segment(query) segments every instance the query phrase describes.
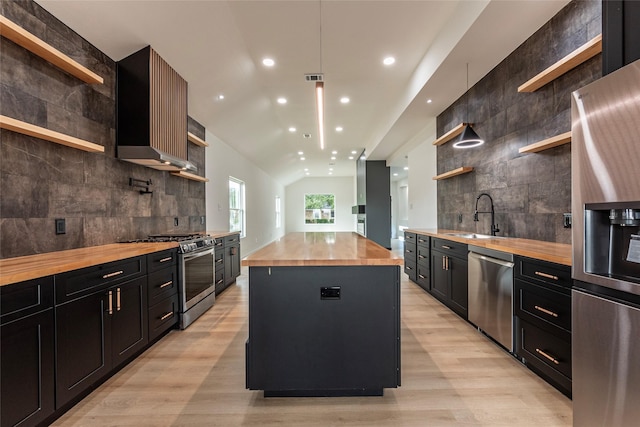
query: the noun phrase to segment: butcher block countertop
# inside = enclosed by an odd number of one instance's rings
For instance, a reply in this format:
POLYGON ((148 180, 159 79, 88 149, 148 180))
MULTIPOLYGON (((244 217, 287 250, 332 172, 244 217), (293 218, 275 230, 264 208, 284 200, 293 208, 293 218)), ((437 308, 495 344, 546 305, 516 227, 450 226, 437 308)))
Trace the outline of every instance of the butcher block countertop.
POLYGON ((39 254, 5 259, 0 259, 0 286, 11 284, 92 266, 174 248, 179 245, 175 242, 165 243, 119 243, 39 254))
POLYGON ((404 260, 385 248, 365 238, 354 232, 295 232, 290 233, 248 256, 242 260, 242 265, 251 267, 256 266, 268 267, 281 266, 337 266, 390 265, 402 265, 404 260))
POLYGON ((572 266, 572 246, 568 244, 549 242, 527 239, 504 237, 478 238, 468 238, 451 235, 453 234, 470 233, 458 230, 434 229, 406 229, 405 232, 408 232, 435 237, 472 245, 483 247, 513 254, 556 263, 568 266, 572 266))

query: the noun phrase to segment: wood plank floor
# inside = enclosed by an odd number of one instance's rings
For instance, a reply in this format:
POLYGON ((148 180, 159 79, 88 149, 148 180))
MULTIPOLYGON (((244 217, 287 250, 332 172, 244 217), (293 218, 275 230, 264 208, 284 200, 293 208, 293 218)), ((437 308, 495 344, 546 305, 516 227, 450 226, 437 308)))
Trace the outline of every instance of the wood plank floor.
POLYGON ((235 285, 221 294, 213 307, 185 331, 173 331, 74 407, 53 425, 58 426, 334 426, 340 425, 369 426, 572 426, 572 402, 539 378, 484 336, 402 275, 402 386, 397 389, 386 389, 384 397, 322 398, 263 398, 262 393, 245 390, 244 345, 248 335, 248 271, 244 268, 235 285))

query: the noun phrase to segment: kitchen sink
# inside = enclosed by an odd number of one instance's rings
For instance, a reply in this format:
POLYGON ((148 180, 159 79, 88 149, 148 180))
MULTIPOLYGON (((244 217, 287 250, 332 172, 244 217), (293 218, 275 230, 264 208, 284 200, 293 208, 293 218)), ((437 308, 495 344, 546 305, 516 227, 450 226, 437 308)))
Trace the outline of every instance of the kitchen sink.
POLYGON ((445 233, 450 236, 466 238, 473 239, 489 239, 497 237, 495 236, 487 235, 472 233, 445 233))

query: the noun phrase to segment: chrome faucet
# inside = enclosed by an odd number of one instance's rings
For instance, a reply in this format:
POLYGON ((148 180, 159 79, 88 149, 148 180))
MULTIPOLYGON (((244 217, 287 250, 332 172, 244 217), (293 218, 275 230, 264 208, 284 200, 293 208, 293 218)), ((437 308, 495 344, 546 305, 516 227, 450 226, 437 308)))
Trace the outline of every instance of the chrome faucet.
POLYGON ((495 222, 495 214, 493 201, 490 195, 486 193, 482 193, 477 197, 476 201, 474 215, 474 221, 477 222, 479 221, 478 214, 483 213, 481 214, 490 213, 491 215, 491 235, 494 236, 500 231, 495 222), (489 198, 491 205, 491 211, 478 212, 478 201, 482 196, 486 196, 489 198))

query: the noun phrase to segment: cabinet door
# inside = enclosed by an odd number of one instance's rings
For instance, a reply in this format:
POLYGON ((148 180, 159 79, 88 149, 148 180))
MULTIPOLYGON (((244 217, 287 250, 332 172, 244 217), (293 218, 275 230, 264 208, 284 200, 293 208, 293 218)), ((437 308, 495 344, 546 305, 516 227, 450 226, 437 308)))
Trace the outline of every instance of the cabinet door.
POLYGON ((466 319, 468 310, 468 262, 462 259, 453 257, 449 257, 448 266, 450 273, 451 285, 449 306, 461 316, 466 319))
POLYGON ((240 262, 241 258, 240 253, 240 244, 237 244, 233 245, 231 250, 232 256, 232 274, 235 280, 240 274, 241 263, 240 262))
POLYGON ((449 272, 445 268, 445 261, 446 255, 436 251, 432 251, 431 256, 432 260, 431 265, 431 291, 437 298, 446 303, 449 298, 449 272))
POLYGON ((43 312, 9 323, 0 327, 0 346, 2 353, 0 360, 1 386, 0 397, 0 426, 12 426, 22 422, 26 425, 36 425, 54 412, 54 324, 53 309, 49 309, 43 312))
POLYGON ((112 328, 111 350, 112 356, 112 363, 114 367, 120 364, 143 348, 148 342, 148 331, 147 314, 148 310, 147 299, 147 282, 145 276, 110 288, 113 300, 113 312, 111 316, 112 328))
POLYGON ((236 278, 240 273, 240 245, 236 243, 225 248, 225 269, 224 273, 225 285, 229 285, 229 284, 234 282, 236 278))
POLYGON ((108 310, 110 298, 107 290, 96 293, 56 306, 56 339, 57 347, 56 370, 56 406, 60 407, 85 390, 98 380, 109 372, 111 365, 110 340, 111 334, 108 310))

